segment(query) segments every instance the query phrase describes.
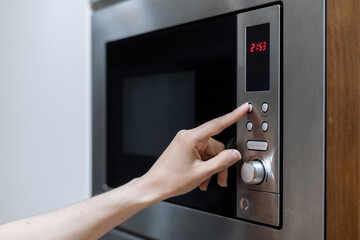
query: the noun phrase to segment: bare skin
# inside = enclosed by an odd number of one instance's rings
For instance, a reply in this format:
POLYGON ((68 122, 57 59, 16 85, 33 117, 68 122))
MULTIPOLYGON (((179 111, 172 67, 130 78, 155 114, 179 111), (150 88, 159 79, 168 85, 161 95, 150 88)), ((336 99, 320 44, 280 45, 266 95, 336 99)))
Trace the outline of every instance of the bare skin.
POLYGON ((242 158, 238 150, 230 149, 225 150, 223 144, 211 138, 240 119, 248 110, 249 106, 246 102, 232 112, 213 120, 193 129, 179 131, 171 143, 147 173, 141 177, 133 180, 126 184, 113 190, 67 207, 41 215, 15 221, 0 226, 0 239, 46 239, 67 240, 72 239, 81 240, 97 239, 141 210, 159 201, 175 196, 187 193, 198 187, 202 190, 206 190, 212 175, 217 174, 217 183, 223 187, 227 186, 227 169, 242 158))

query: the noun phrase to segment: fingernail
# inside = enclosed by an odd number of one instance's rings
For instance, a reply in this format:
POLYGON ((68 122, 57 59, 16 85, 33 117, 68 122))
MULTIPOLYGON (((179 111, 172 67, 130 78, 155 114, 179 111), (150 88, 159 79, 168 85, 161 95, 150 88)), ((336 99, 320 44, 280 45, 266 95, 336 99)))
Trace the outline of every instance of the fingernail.
POLYGON ((227 187, 227 180, 226 178, 225 182, 220 182, 222 183, 218 182, 219 187, 220 186, 223 187, 227 187))
POLYGON ((233 151, 232 155, 234 159, 239 160, 241 159, 241 155, 239 151, 237 150, 233 150, 233 151))

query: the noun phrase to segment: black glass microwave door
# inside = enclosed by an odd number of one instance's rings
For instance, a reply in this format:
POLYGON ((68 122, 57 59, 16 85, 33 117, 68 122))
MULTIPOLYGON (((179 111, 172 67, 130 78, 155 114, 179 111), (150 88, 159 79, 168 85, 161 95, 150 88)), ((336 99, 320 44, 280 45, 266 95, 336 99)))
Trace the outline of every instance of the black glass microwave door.
MULTIPOLYGON (((107 184, 111 187, 116 187, 144 174, 152 165, 165 149, 179 130, 192 128, 232 110, 236 107, 236 16, 228 16, 172 28, 114 42, 107 43, 107 173, 107 184)), ((207 192, 202 192, 197 189, 188 194, 167 200, 170 202, 225 216, 236 217, 236 189, 235 168, 230 169, 227 189, 217 186, 215 177, 212 181, 207 192)), ((232 126, 214 138, 224 143, 228 142, 236 136, 236 128, 232 126)))
POLYGON ((176 133, 177 129, 186 128, 192 128, 195 123, 195 73, 191 71, 184 72, 160 74, 129 78, 124 79, 123 90, 123 102, 122 106, 123 112, 123 152, 129 156, 134 155, 153 157, 157 158, 165 149, 176 133))

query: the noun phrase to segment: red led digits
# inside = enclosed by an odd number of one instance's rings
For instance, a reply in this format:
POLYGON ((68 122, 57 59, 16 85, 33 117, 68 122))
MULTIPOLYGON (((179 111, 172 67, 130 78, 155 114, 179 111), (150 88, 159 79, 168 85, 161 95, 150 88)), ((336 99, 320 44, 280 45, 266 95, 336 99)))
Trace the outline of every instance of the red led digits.
POLYGON ((267 47, 267 42, 263 41, 265 42, 251 43, 250 46, 249 50, 251 53, 258 52, 262 52, 266 51, 267 47))
POLYGON ((250 52, 254 52, 255 50, 254 51, 255 47, 255 43, 251 43, 250 52))

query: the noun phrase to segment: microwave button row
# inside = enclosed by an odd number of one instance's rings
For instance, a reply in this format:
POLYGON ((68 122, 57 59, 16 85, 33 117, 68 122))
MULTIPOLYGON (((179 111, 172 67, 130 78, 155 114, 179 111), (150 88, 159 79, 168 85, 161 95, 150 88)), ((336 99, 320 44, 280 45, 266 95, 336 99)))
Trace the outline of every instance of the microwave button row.
POLYGON ((266 151, 268 148, 268 143, 265 141, 247 141, 247 149, 249 150, 262 151, 266 151))
MULTIPOLYGON (((266 113, 268 111, 269 107, 267 103, 265 102, 264 102, 261 107, 262 112, 266 113)), ((249 104, 249 108, 248 112, 251 113, 253 110, 253 106, 250 102, 249 104)))
MULTIPOLYGON (((261 124, 261 128, 263 132, 266 132, 267 131, 269 127, 267 122, 264 122, 261 124)), ((249 130, 249 132, 253 130, 253 124, 250 120, 248 123, 247 121, 246 128, 248 132, 249 130)))

